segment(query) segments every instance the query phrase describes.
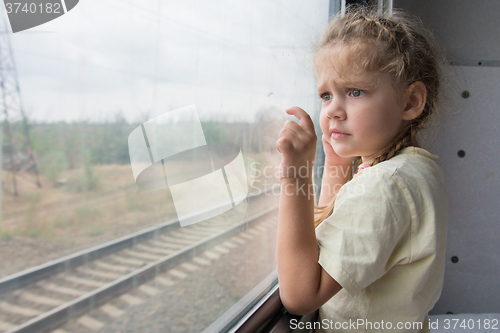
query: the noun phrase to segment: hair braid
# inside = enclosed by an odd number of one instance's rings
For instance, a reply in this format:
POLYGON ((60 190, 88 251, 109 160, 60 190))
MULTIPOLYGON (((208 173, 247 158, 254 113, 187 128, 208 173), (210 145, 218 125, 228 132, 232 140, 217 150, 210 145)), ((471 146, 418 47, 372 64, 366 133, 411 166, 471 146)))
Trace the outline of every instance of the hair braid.
POLYGON ((412 142, 414 139, 413 130, 407 130, 396 142, 396 143, 392 145, 384 152, 380 156, 376 157, 370 165, 373 166, 377 164, 390 159, 395 156, 398 152, 404 148, 411 146, 412 142))

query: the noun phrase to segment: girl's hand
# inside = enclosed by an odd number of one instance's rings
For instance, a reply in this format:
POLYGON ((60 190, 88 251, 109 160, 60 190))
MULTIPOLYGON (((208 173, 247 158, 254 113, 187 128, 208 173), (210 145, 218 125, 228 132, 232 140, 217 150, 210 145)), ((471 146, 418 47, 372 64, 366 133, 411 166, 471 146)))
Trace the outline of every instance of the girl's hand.
POLYGON ((309 115, 302 109, 298 107, 293 107, 286 110, 287 113, 294 116, 299 119, 300 125, 291 120, 286 121, 284 127, 280 132, 276 144, 277 148, 282 154, 282 161, 280 167, 280 180, 284 178, 307 178, 312 177, 312 169, 315 156, 316 144, 317 139, 314 128, 314 125, 309 115))
POLYGON ((350 167, 355 158, 356 157, 350 157, 344 158, 337 155, 332 146, 325 136, 324 134, 322 137, 323 148, 325 155, 325 165, 334 166, 339 166, 350 167))

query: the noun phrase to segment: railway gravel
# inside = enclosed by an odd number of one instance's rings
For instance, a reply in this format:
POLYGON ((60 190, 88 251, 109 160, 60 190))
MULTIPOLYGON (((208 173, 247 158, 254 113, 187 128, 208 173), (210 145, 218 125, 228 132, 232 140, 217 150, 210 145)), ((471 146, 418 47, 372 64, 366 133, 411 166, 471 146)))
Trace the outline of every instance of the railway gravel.
POLYGON ((251 290, 275 269, 275 257, 274 253, 276 232, 277 214, 243 234, 228 241, 224 242, 220 246, 204 252, 187 263, 183 264, 136 289, 112 301, 105 306, 113 307, 112 311, 101 306, 92 309, 85 317, 77 318, 60 328, 63 332, 86 333, 94 332, 103 333, 156 333, 165 332, 180 333, 201 332, 251 290))

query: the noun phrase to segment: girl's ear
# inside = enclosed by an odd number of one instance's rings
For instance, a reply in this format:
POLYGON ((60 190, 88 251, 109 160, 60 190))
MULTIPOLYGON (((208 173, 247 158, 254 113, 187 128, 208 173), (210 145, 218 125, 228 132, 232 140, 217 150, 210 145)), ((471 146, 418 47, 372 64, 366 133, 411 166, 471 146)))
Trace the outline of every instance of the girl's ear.
POLYGON ((423 82, 417 81, 410 85, 407 92, 407 99, 403 117, 403 120, 412 120, 418 117, 422 112, 424 108, 426 103, 427 91, 426 87, 423 82))

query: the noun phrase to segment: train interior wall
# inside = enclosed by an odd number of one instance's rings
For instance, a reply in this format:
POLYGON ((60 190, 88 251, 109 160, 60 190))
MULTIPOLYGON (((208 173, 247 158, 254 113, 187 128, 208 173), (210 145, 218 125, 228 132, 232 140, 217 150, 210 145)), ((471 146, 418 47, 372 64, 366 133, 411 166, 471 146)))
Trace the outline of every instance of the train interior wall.
POLYGON ((497 169, 500 164, 500 92, 500 25, 497 19, 500 12, 500 1, 443 0, 431 1, 394 0, 394 9, 401 8, 418 16, 437 37, 445 49, 448 63, 445 69, 445 93, 437 125, 429 130, 433 133, 433 139, 424 145, 439 156, 438 162, 443 166, 449 195, 450 214, 448 230, 446 272, 442 296, 430 314, 461 313, 485 313, 500 312, 500 298, 497 293, 500 288, 500 253, 498 249, 500 234, 499 217, 500 213, 499 198, 500 174, 497 169))

